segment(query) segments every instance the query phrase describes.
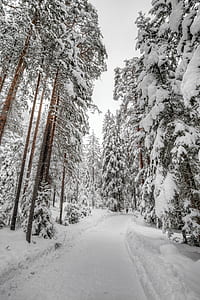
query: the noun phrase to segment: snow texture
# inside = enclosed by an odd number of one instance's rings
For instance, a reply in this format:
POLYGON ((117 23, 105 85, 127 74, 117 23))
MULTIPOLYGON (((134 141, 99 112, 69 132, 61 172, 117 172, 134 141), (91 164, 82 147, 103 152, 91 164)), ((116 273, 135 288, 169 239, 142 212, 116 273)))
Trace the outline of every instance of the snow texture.
POLYGON ((172 9, 172 11, 169 19, 170 29, 175 32, 177 32, 179 31, 179 27, 182 20, 183 12, 183 1, 175 0, 170 0, 166 2, 169 3, 171 3, 172 9))
POLYGON ((140 216, 136 216, 130 225, 127 236, 127 245, 134 264, 136 266, 138 274, 145 290, 146 294, 148 300, 196 300, 200 298, 200 288, 199 284, 200 272, 200 249, 196 247, 192 247, 185 245, 172 243, 172 242, 168 240, 166 236, 162 234, 160 230, 156 229, 144 224, 140 216))
POLYGON ((196 96, 199 94, 200 80, 200 46, 198 46, 196 50, 195 50, 191 59, 188 65, 185 73, 183 77, 183 80, 181 85, 181 89, 185 102, 185 103, 187 107, 190 103, 191 98, 196 96))
POLYGON ((158 196, 155 195, 155 206, 156 214, 159 218, 160 217, 165 214, 165 212, 169 210, 170 205, 170 201, 173 200, 173 199, 175 195, 178 191, 174 176, 169 172, 168 172, 166 176, 163 181, 164 182, 159 182, 159 184, 157 185, 155 182, 155 186, 158 186, 160 191, 158 196))
POLYGON ((59 300, 63 299, 74 300, 130 300, 199 300, 200 292, 199 282, 200 272, 200 252, 199 248, 174 243, 170 241, 159 230, 146 225, 138 215, 126 214, 109 214, 105 211, 97 210, 92 216, 75 225, 67 227, 59 226, 60 234, 64 239, 61 246, 57 243, 40 239, 35 239, 33 244, 25 246, 18 231, 18 239, 14 234, 16 240, 10 238, 7 230, 1 230, 1 247, 2 251, 1 262, 6 259, 6 264, 1 269, 1 275, 0 296, 1 300, 32 300, 38 299, 59 300), (4 272, 10 260, 10 268, 4 272))
POLYGON ((198 35, 200 31, 200 6, 199 4, 198 12, 195 18, 194 19, 194 20, 190 28, 190 31, 192 35, 198 35))

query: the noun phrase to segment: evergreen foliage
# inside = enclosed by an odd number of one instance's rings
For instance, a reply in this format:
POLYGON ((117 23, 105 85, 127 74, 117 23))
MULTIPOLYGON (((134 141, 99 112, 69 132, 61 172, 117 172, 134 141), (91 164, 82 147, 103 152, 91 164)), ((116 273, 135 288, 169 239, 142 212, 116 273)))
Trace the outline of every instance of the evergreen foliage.
MULTIPOLYGON (((2 38, 0 42, 0 84, 1 102, 0 125, 0 137, 2 151, 7 145, 6 136, 13 132, 15 126, 19 132, 19 136, 26 132, 27 109, 33 110, 31 103, 38 87, 38 99, 41 99, 42 111, 46 110, 43 105, 49 106, 47 114, 40 121, 35 114, 31 123, 36 124, 35 132, 31 132, 32 140, 27 140, 30 147, 24 148, 25 159, 20 163, 24 165, 22 180, 22 186, 20 196, 20 205, 22 209, 22 216, 23 226, 28 223, 27 239, 30 243, 30 233, 33 224, 33 234, 51 238, 54 232, 50 209, 51 198, 53 194, 51 190, 56 188, 59 194, 61 190, 61 185, 52 175, 59 174, 58 179, 62 177, 58 169, 65 155, 65 170, 67 178, 71 176, 76 177, 77 166, 81 160, 81 147, 83 137, 89 130, 87 113, 89 109, 94 107, 92 101, 93 83, 106 68, 105 63, 106 53, 98 23, 98 16, 94 7, 87 0, 69 0, 40 1, 20 0, 12 5, 7 1, 2 2, 0 8, 1 19, 0 24, 2 38), (26 158, 30 154, 33 156, 27 165, 26 158), (24 171, 27 175, 27 180, 25 181, 24 171), (39 75, 38 86, 36 79, 39 75), (21 122, 22 126, 17 125, 21 122)), ((9 189, 13 196, 8 199, 12 209, 17 180, 13 178, 12 190, 8 179, 4 190, 9 189)), ((16 211, 13 215, 13 229, 15 228, 16 216, 20 216, 18 209, 18 203, 15 202, 16 211)), ((7 205, 8 200, 4 198, 2 205, 7 205)), ((2 155, 2 170, 5 169, 2 155)), ((5 170, 2 179, 7 176, 5 170)), ((20 167, 18 163, 16 174, 20 167)), ((10 155, 14 155, 11 150, 10 155)))
POLYGON ((123 150, 123 142, 120 136, 120 122, 118 114, 115 118, 109 110, 105 116, 103 127, 104 140, 103 141, 103 150, 102 173, 102 194, 104 198, 106 203, 110 208, 120 210, 124 207, 125 195, 125 172, 126 168, 124 151, 123 150))
POLYGON ((148 17, 140 13, 136 22, 138 28, 137 47, 140 51, 140 57, 125 61, 125 67, 121 69, 117 68, 115 75, 115 83, 114 98, 122 102, 120 110, 124 120, 122 125, 124 136, 130 140, 127 149, 134 145, 135 151, 128 150, 126 155, 132 159, 134 167, 134 173, 130 167, 126 177, 131 178, 131 184, 134 188, 134 194, 129 190, 130 196, 134 195, 136 207, 144 216, 147 221, 156 223, 165 230, 182 229, 184 240, 200 246, 200 224, 199 211, 200 207, 199 188, 199 170, 200 166, 198 157, 200 136, 199 117, 199 83, 198 74, 199 43, 197 38, 199 31, 199 7, 196 1, 174 1, 154 0, 152 4, 152 8, 148 17))

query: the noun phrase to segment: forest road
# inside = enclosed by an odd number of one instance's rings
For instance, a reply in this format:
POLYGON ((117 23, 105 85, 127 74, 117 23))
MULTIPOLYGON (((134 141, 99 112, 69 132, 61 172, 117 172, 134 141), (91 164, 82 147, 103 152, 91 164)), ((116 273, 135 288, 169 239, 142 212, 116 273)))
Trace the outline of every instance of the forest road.
POLYGON ((125 239, 127 227, 130 220, 130 215, 115 215, 106 218, 96 226, 83 233, 79 239, 70 248, 68 244, 57 251, 57 256, 53 255, 51 259, 40 258, 40 262, 35 262, 27 269, 25 269, 8 284, 4 291, 4 295, 1 295, 1 300, 147 300, 142 287, 139 281, 134 265, 130 258, 126 248, 125 239))

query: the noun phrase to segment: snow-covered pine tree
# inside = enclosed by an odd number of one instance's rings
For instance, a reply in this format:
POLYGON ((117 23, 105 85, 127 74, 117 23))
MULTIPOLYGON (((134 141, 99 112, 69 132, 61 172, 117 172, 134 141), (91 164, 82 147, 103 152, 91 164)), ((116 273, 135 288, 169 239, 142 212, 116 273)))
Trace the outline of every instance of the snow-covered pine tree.
POLYGON ((144 129, 144 142, 148 166, 145 178, 143 193, 143 199, 145 204, 146 218, 150 219, 148 216, 155 207, 157 216, 162 219, 163 225, 171 227, 173 218, 177 208, 175 204, 177 200, 178 187, 175 172, 173 172, 171 151, 173 147, 174 137, 172 132, 168 129, 176 117, 184 111, 179 101, 180 97, 173 88, 176 68, 178 63, 177 56, 177 37, 170 32, 168 22, 171 11, 171 7, 169 3, 165 3, 165 1, 153 1, 151 13, 152 15, 151 19, 146 18, 142 15, 136 20, 139 29, 137 46, 141 51, 144 69, 139 78, 139 88, 141 95, 140 99, 144 104, 144 114, 139 126, 144 129), (169 192, 165 193, 166 189, 169 192))
POLYGON ((179 40, 178 46, 177 48, 180 59, 176 73, 176 77, 178 84, 179 91, 183 96, 184 113, 180 119, 180 121, 176 123, 174 131, 176 138, 174 145, 173 153, 176 157, 176 164, 178 161, 178 170, 179 174, 178 181, 180 188, 180 194, 179 196, 183 202, 184 210, 184 225, 183 229, 185 236, 185 241, 187 234, 189 239, 190 243, 200 245, 200 198, 199 194, 200 188, 199 181, 200 165, 198 157, 200 142, 200 123, 199 114, 200 110, 199 99, 199 60, 200 54, 199 37, 200 25, 199 16, 200 12, 199 5, 196 1, 180 1, 172 6, 172 10, 170 18, 170 27, 173 32, 178 32, 179 40), (181 17, 177 19, 177 10, 181 17), (172 26, 177 23, 177 28, 172 26))
POLYGON ((143 180, 142 176, 144 167, 143 160, 143 152, 140 131, 138 131, 138 125, 141 119, 142 110, 140 107, 138 99, 137 85, 138 77, 141 71, 138 58, 134 57, 133 59, 127 60, 125 62, 125 66, 122 68, 115 68, 115 80, 114 99, 121 102, 120 110, 121 128, 121 135, 124 142, 124 151, 126 158, 125 181, 126 191, 126 195, 127 201, 131 204, 132 208, 136 209, 140 207, 140 198, 141 200, 140 193, 143 184, 143 180))
MULTIPOLYGON (((96 79, 105 68, 104 60, 105 56, 105 50, 102 44, 100 31, 98 27, 98 19, 95 9, 86 1, 77 1, 73 0, 68 7, 61 1, 56 2, 56 8, 61 10, 63 14, 58 17, 54 23, 54 28, 56 23, 61 30, 62 36, 56 39, 56 55, 54 63, 59 73, 59 78, 58 82, 59 88, 59 94, 56 86, 55 97, 59 97, 58 116, 62 111, 62 115, 65 116, 62 120, 67 120, 59 127, 59 119, 56 118, 57 130, 61 130, 60 140, 60 150, 66 154, 66 162, 69 158, 67 155, 69 152, 65 148, 64 140, 67 139, 74 148, 79 153, 82 137, 86 133, 88 128, 87 117, 87 109, 93 104, 91 99, 93 84, 93 80, 96 79), (68 137, 66 128, 70 128, 72 134, 68 137), (70 25, 67 21, 71 22, 74 18, 74 22, 70 25), (63 33, 63 27, 66 27, 66 31, 63 33), (64 8, 62 7, 67 7, 67 12, 64 8), (62 20, 66 18, 65 23, 62 20), (61 148, 64 145, 64 149, 61 148)), ((49 129, 46 128, 42 144, 35 182, 32 200, 31 212, 28 225, 27 240, 30 241, 31 224, 33 219, 34 204, 40 184, 39 178, 47 179, 47 176, 43 177, 41 173, 44 162, 45 145, 47 146, 46 134, 49 129)), ((52 113, 54 108, 54 104, 50 108, 52 113)), ((60 34, 60 30, 57 28, 56 33, 60 34)), ((76 156, 76 160, 79 160, 79 156, 76 156)), ((48 172, 50 164, 48 163, 48 172)))
POLYGON ((13 136, 10 135, 10 138, 7 144, 3 148, 1 152, 1 156, 0 183, 0 227, 7 226, 10 224, 12 210, 13 204, 13 200, 15 193, 16 184, 17 178, 17 173, 18 165, 20 160, 19 149, 21 149, 21 143, 22 143, 21 139, 17 139, 15 135, 13 136))
MULTIPOLYGON (((152 1, 151 17, 146 18, 141 13, 136 22, 139 29, 137 47, 142 52, 137 64, 140 69, 137 81, 138 88, 136 94, 138 99, 137 104, 139 108, 138 131, 137 139, 143 152, 140 152, 140 160, 144 182, 141 196, 143 197, 142 206, 145 210, 145 216, 148 220, 152 220, 154 209, 158 218, 162 221, 164 227, 181 228, 189 235, 194 243, 199 243, 199 191, 198 180, 199 168, 198 153, 199 149, 198 84, 196 63, 198 55, 198 6, 196 1, 152 1), (185 103, 183 101, 182 94, 183 94, 185 103)), ((125 69, 116 71, 117 85, 115 92, 119 97, 126 98, 125 93, 128 89, 121 78, 127 73, 125 69)), ((127 79, 127 85, 132 85, 127 79)))
POLYGON ((108 204, 109 198, 108 183, 110 179, 110 174, 108 174, 107 170, 108 168, 111 151, 111 135, 112 127, 113 129, 115 123, 114 119, 114 115, 108 110, 104 117, 103 126, 103 131, 102 129, 103 134, 103 138, 102 161, 102 197, 104 198, 104 202, 107 206, 108 204))
POLYGON ((89 179, 89 184, 90 190, 88 191, 90 195, 92 207, 94 208, 94 207, 98 206, 98 202, 100 197, 101 177, 101 153, 100 144, 98 139, 95 135, 93 131, 88 137, 87 141, 85 145, 85 162, 87 166, 89 179))
POLYGON ((159 18, 160 27, 159 31, 161 36, 168 37, 169 43, 174 50, 168 51, 170 55, 168 59, 169 65, 168 70, 170 71, 169 76, 172 110, 170 122, 166 125, 166 136, 168 140, 167 146, 165 152, 169 162, 168 167, 168 173, 161 183, 161 192, 158 200, 166 204, 164 205, 169 207, 165 220, 167 219, 168 226, 182 228, 185 240, 186 242, 186 234, 188 234, 193 243, 199 244, 199 205, 200 201, 199 196, 199 162, 198 157, 200 132, 199 127, 198 97, 196 98, 199 92, 198 84, 196 80, 198 71, 198 67, 196 53, 198 46, 198 39, 197 37, 199 29, 198 14, 198 4, 194 1, 169 1, 166 3, 154 1, 152 12, 155 16, 153 22, 157 23, 159 18), (167 190, 172 199, 169 204, 165 196, 167 190), (170 185, 171 189, 167 189, 170 185))
POLYGON ((124 181, 125 169, 125 158, 123 148, 123 143, 120 137, 120 127, 119 116, 114 117, 109 110, 105 116, 103 127, 103 148, 102 171, 102 194, 105 199, 106 204, 111 208, 116 210, 120 210, 124 207, 125 195, 124 181))

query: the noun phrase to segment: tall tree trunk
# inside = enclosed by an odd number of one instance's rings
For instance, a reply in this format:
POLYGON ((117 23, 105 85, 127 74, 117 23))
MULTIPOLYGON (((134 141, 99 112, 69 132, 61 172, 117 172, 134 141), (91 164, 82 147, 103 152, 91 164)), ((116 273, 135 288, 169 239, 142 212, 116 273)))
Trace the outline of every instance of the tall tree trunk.
POLYGON ((49 182, 49 172, 51 157, 52 150, 54 137, 56 125, 57 116, 56 113, 58 109, 59 101, 59 97, 58 95, 57 98, 55 98, 54 108, 52 107, 53 111, 54 110, 54 114, 52 118, 49 123, 49 128, 50 132, 49 136, 49 140, 47 144, 47 150, 45 158, 45 163, 44 161, 45 168, 44 172, 43 177, 44 182, 49 182))
POLYGON ((7 76, 7 74, 5 71, 0 77, 0 94, 3 88, 4 83, 7 76))
POLYGON ((64 195, 65 179, 65 172, 66 154, 64 156, 63 169, 62 182, 61 189, 60 204, 60 213, 59 220, 59 224, 62 224, 62 215, 63 211, 64 195))
POLYGON ((38 76, 35 93, 31 114, 29 122, 28 130, 26 138, 22 160, 22 162, 19 176, 18 181, 17 190, 14 205, 12 216, 10 229, 13 230, 15 230, 16 221, 17 217, 19 201, 22 183, 24 172, 26 160, 28 149, 30 138, 33 120, 37 99, 41 77, 41 73, 39 73, 38 76))
POLYGON ((53 207, 55 207, 55 203, 56 195, 56 187, 54 186, 53 199, 53 207))
POLYGON ((32 29, 31 29, 25 41, 25 43, 19 58, 17 66, 15 70, 13 79, 10 85, 7 96, 3 105, 3 107, 0 116, 0 145, 1 143, 5 125, 7 120, 7 116, 12 102, 14 99, 14 94, 16 87, 19 83, 20 77, 22 74, 22 64, 23 66, 25 56, 29 47, 31 37, 32 33, 32 29))
MULTIPOLYGON (((0 94, 3 88, 4 83, 8 74, 8 72, 11 62, 13 56, 14 50, 13 50, 11 54, 10 53, 10 58, 6 57, 5 60, 4 64, 3 62, 3 67, 0 77, 0 94), (6 63, 7 61, 7 65, 6 63)), ((16 42, 17 40, 16 39, 13 45, 13 47, 15 50, 16 42)))
POLYGON ((95 186, 95 165, 94 167, 95 163, 95 155, 94 151, 95 153, 94 146, 94 133, 93 131, 92 140, 92 185, 93 183, 92 192, 92 206, 94 210, 95 206, 95 189, 96 191, 95 186))
POLYGON ((38 162, 35 179, 30 209, 29 214, 27 230, 26 237, 27 242, 31 242, 32 225, 33 221, 35 204, 37 197, 39 188, 43 177, 44 165, 45 160, 44 158, 46 154, 45 149, 46 151, 46 146, 49 139, 49 133, 50 135, 49 129, 49 125, 51 122, 53 117, 52 108, 54 108, 56 99, 57 92, 58 78, 58 74, 59 70, 58 69, 55 78, 52 93, 51 101, 47 118, 46 125, 44 133, 38 162))
MULTIPOLYGON (((16 86, 15 87, 14 91, 13 92, 13 99, 17 98, 16 97, 17 92, 20 84, 20 80, 19 80, 16 86)), ((25 63, 23 63, 20 70, 20 78, 21 80, 21 78, 23 75, 23 73, 25 69, 25 63)), ((10 111, 12 110, 12 104, 11 102, 10 111)))
POLYGON ((143 158, 143 156, 141 148, 141 142, 139 145, 140 149, 139 156, 139 163, 140 169, 143 169, 144 165, 143 158))
MULTIPOLYGON (((17 98, 16 97, 17 92, 19 87, 20 81, 21 80, 19 80, 15 87, 13 91, 13 99, 17 98)), ((22 76, 25 69, 25 63, 23 63, 19 72, 19 75, 21 79, 21 75, 22 76)), ((11 102, 10 109, 8 112, 8 116, 9 114, 9 113, 12 109, 12 104, 11 102)), ((0 143, 1 145, 1 141, 0 143)))
MULTIPOLYGON (((142 170, 144 167, 143 155, 142 150, 142 144, 143 143, 139 142, 138 147, 140 149, 139 152, 139 168, 142 170)), ((138 132, 142 130, 142 128, 139 128, 139 125, 137 129, 138 132)), ((141 183, 144 184, 144 180, 142 176, 141 183)))
POLYGON ((45 153, 43 157, 42 167, 41 172, 41 182, 49 182, 49 171, 51 154, 53 138, 55 127, 54 129, 55 115, 56 106, 58 102, 57 90, 58 84, 58 71, 57 71, 53 86, 52 94, 51 99, 48 116, 47 117, 46 128, 47 134, 45 144, 45 153))
POLYGON ((37 118, 34 133, 33 140, 31 148, 30 157, 29 155, 29 160, 27 168, 26 179, 24 186, 23 194, 25 194, 26 190, 28 186, 28 183, 31 173, 32 166, 34 154, 35 152, 36 139, 37 139, 38 132, 41 116, 43 103, 44 97, 46 90, 46 86, 47 76, 45 80, 41 97, 40 102, 37 118))

